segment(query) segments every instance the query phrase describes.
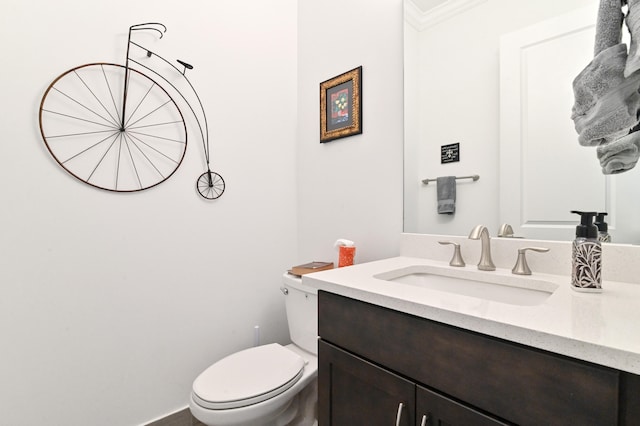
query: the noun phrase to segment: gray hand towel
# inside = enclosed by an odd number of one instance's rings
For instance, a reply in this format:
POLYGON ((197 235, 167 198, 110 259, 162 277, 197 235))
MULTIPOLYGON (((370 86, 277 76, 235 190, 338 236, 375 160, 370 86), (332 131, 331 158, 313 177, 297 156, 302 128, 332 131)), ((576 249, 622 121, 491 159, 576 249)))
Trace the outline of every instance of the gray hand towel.
POLYGON ((600 52, 575 79, 573 83, 575 101, 572 111, 572 119, 579 137, 579 143, 584 146, 596 146, 623 137, 638 122, 637 112, 640 108, 640 95, 637 90, 640 85, 640 73, 634 74, 626 79, 623 74, 627 56, 625 44, 618 44, 600 52))
POLYGON ((640 0, 600 0, 594 50, 595 57, 574 80, 573 85, 575 100, 571 118, 579 135, 578 142, 584 146, 597 146, 597 155, 604 174, 620 173, 633 168, 640 157, 640 139, 638 121, 640 114, 640 71, 640 50, 639 46, 640 32, 640 0), (631 36, 631 47, 628 53, 625 44, 621 43, 621 28, 623 15, 621 8, 624 4, 628 4, 628 12, 625 20, 631 36))
POLYGON ((640 157, 640 132, 636 131, 612 142, 603 144, 597 147, 597 156, 602 167, 602 173, 606 175, 621 173, 634 168, 640 157))
POLYGON ((621 42, 622 34, 622 26, 624 16, 622 12, 622 0, 600 0, 596 26, 596 34, 594 48, 594 56, 596 56, 604 50, 621 42))
POLYGON ((437 208, 438 214, 455 214, 456 189, 456 180, 455 176, 437 177, 437 208))
POLYGON ((640 0, 628 0, 628 12, 625 20, 630 36, 630 44, 628 56, 624 72, 625 77, 628 77, 640 69, 640 51, 639 47, 640 37, 640 0))

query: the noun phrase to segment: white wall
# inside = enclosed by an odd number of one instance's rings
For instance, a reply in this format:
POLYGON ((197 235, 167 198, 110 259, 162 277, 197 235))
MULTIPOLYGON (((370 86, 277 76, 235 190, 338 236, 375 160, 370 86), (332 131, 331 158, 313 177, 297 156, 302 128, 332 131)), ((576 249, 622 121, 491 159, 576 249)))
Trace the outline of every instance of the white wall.
MULTIPOLYGON (((412 232, 465 235, 479 222, 489 226, 494 235, 498 229, 499 178, 498 173, 499 149, 499 103, 500 99, 499 74, 499 36, 585 5, 583 0, 568 0, 560 2, 553 0, 531 0, 515 2, 511 0, 489 0, 463 12, 457 12, 448 20, 427 28, 419 34, 420 56, 409 76, 420 75, 418 79, 407 80, 407 87, 420 93, 420 119, 419 142, 418 155, 414 156, 412 167, 418 168, 420 179, 450 175, 463 176, 479 174, 481 179, 475 183, 470 180, 458 181, 456 211, 454 216, 436 214, 436 185, 412 185, 407 200, 418 199, 418 206, 413 205, 412 221, 408 222, 405 231, 412 232), (460 142, 460 162, 440 165, 440 146, 460 142)), ((412 136, 413 132, 407 131, 407 135, 412 136)))
POLYGON ((253 325, 261 325, 263 342, 288 342, 283 302, 279 289, 281 273, 295 262, 335 257, 332 243, 340 236, 358 242, 358 262, 397 254, 402 223, 402 8, 400 0, 299 3, 294 0, 191 2, 187 5, 166 1, 108 2, 9 0, 4 2, 0 28, 5 64, 0 90, 5 101, 0 108, 2 132, 0 182, 2 196, 0 254, 0 423, 16 426, 40 424, 61 425, 141 425, 186 406, 192 379, 210 364, 228 354, 253 344, 253 325), (49 155, 38 133, 37 112, 42 93, 55 76, 75 65, 98 60, 122 62, 128 25, 148 21, 163 21, 170 30, 156 49, 170 58, 179 57, 196 65, 191 77, 207 109, 211 129, 212 169, 226 178, 227 190, 220 199, 208 204, 195 195, 194 182, 204 168, 200 144, 192 143, 177 174, 156 188, 137 194, 110 194, 82 184, 64 172, 49 155), (364 134, 323 145, 319 144, 319 83, 358 65, 363 65, 364 134))
POLYGON ((420 73, 420 33, 416 27, 410 24, 410 10, 405 10, 404 41, 404 177, 404 218, 403 229, 409 232, 414 232, 419 230, 420 219, 419 196, 424 190, 421 180, 427 176, 421 177, 420 164, 421 147, 420 142, 420 93, 419 89, 420 73))
POLYGON ((253 343, 253 325, 261 325, 263 342, 288 342, 279 275, 297 260, 295 159, 296 137, 296 0, 192 1, 185 3, 163 0, 91 2, 80 0, 4 0, 0 18, 0 38, 3 44, 3 69, 1 83, 0 126, 2 130, 0 180, 0 424, 13 425, 132 425, 145 423, 186 406, 193 378, 213 361, 253 343), (128 25, 149 21, 163 21, 170 29, 156 50, 195 64, 191 76, 206 106, 211 128, 212 167, 228 182, 225 194, 213 203, 204 202, 195 192, 195 179, 204 171, 201 145, 194 139, 181 166, 172 178, 155 188, 136 194, 117 194, 96 190, 69 177, 51 158, 39 136, 37 112, 41 96, 53 78, 74 65, 101 60, 122 62, 128 25))
POLYGON ((402 0, 348 0, 329 0, 320 2, 300 1, 298 6, 298 124, 296 145, 297 155, 299 215, 298 230, 300 260, 338 260, 332 243, 339 237, 356 241, 356 263, 397 255, 402 224, 403 103, 402 0), (319 144, 319 83, 361 65, 363 69, 363 134, 319 144))

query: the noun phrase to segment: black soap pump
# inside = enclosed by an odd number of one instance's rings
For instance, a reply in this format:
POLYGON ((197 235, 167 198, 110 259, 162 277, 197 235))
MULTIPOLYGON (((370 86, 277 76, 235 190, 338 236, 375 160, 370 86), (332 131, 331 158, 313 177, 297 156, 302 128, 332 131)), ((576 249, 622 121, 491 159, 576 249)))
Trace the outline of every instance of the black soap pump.
POLYGON ((573 290, 584 292, 602 292, 601 268, 602 250, 600 241, 598 241, 598 228, 594 223, 594 219, 598 213, 594 212, 588 212, 570 211, 581 216, 581 222, 576 228, 576 237, 573 243, 572 252, 572 276, 571 285, 573 290))
POLYGON ((599 212, 596 216, 595 224, 598 229, 598 240, 601 242, 611 242, 611 236, 608 232, 608 225, 604 217, 608 214, 605 212, 599 212))

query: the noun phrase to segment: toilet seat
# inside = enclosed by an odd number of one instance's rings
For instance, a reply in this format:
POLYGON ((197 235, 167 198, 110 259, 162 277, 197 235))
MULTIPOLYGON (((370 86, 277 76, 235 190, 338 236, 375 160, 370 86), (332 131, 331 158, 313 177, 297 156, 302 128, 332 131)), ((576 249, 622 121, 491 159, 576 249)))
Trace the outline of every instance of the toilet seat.
POLYGON ((294 352, 278 344, 274 343, 244 350, 233 354, 215 363, 206 370, 193 382, 193 394, 195 402, 204 408, 218 410, 243 407, 261 402, 280 394, 295 384, 303 374, 305 362, 303 358, 294 352))

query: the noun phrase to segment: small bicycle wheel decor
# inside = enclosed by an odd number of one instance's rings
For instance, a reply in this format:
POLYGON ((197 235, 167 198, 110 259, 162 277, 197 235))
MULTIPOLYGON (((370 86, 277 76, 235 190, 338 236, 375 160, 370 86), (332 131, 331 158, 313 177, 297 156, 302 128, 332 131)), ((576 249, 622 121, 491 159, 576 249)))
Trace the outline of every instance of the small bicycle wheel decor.
POLYGON ((39 120, 41 134, 47 148, 59 165, 76 178, 97 188, 118 192, 131 192, 144 190, 160 184, 173 175, 181 164, 187 149, 187 123, 174 97, 191 111, 202 140, 207 167, 207 172, 200 176, 196 185, 201 196, 207 199, 216 199, 224 193, 225 185, 221 175, 210 171, 209 155, 208 126, 204 109, 197 93, 185 74, 194 67, 178 59, 180 69, 162 57, 131 40, 132 33, 139 30, 156 31, 161 39, 167 28, 162 23, 146 23, 130 26, 125 65, 109 63, 93 63, 77 66, 60 75, 47 88, 40 103, 39 120), (177 78, 187 85, 189 99, 197 101, 195 110, 192 104, 178 87, 177 78), (155 63, 147 62, 151 57, 159 59, 155 63), (167 69, 172 75, 166 76, 167 69))
POLYGON ((210 200, 215 199, 220 197, 224 191, 225 185, 223 178, 219 174, 212 172, 209 170, 200 176, 196 183, 197 189, 201 196, 205 198, 210 200))

